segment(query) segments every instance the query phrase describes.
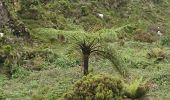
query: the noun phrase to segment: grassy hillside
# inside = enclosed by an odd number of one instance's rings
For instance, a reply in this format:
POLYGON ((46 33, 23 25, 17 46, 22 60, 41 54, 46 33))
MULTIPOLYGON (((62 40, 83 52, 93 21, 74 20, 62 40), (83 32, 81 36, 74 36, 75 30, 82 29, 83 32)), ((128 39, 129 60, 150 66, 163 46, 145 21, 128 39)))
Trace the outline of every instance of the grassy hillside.
POLYGON ((104 27, 109 28, 113 27, 114 26, 119 26, 123 24, 133 23, 134 24, 142 24, 144 23, 148 25, 153 24, 161 24, 164 22, 168 23, 167 22, 169 13, 169 2, 168 0, 164 1, 156 0, 147 0, 149 1, 141 0, 132 1, 130 0, 112 0, 114 1, 107 0, 97 1, 99 0, 87 1, 71 1, 67 0, 51 1, 31 0, 33 1, 26 0, 24 1, 20 0, 20 3, 15 3, 15 5, 18 9, 15 10, 20 18, 24 20, 25 23, 28 23, 28 26, 37 27, 51 27, 63 30, 63 29, 68 30, 78 29, 82 28, 86 30, 94 30, 92 29, 98 30, 104 27), (104 18, 103 19, 98 16, 98 14, 103 14, 104 18))
POLYGON ((170 96, 170 67, 169 69, 170 61, 170 17, 169 19, 170 11, 170 0, 88 0, 21 0, 13 2, 6 0, 12 15, 20 22, 27 26, 31 34, 31 39, 27 40, 22 37, 17 37, 12 35, 8 27, 3 28, 6 33, 5 37, 0 38, 0 55, 0 99, 9 100, 60 100, 63 94, 70 90, 76 81, 82 79, 83 75, 81 64, 82 60, 81 59, 82 55, 76 44, 76 37, 81 40, 85 34, 93 38, 98 38, 100 43, 112 47, 115 51, 115 57, 120 58, 122 62, 115 61, 116 63, 120 63, 128 70, 128 77, 124 78, 120 75, 116 68, 121 66, 115 66, 107 59, 101 57, 96 54, 90 56, 89 71, 92 74, 105 73, 122 78, 128 83, 128 82, 142 78, 145 80, 149 80, 150 85, 150 89, 147 94, 155 100, 169 100, 170 96), (158 37, 156 34, 158 30, 161 31, 162 35, 158 37), (97 15, 99 14, 104 14, 103 18, 97 15))

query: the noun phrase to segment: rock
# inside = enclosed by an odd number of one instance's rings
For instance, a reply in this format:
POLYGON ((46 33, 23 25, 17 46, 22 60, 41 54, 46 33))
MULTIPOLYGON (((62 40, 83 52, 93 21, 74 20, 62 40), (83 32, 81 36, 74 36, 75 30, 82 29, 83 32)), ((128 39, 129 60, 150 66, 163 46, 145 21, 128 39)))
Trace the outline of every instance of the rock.
POLYGON ((104 15, 99 13, 98 15, 97 13, 98 17, 99 17, 103 19, 104 15))
POLYGON ((4 33, 0 33, 0 37, 4 37, 4 33))

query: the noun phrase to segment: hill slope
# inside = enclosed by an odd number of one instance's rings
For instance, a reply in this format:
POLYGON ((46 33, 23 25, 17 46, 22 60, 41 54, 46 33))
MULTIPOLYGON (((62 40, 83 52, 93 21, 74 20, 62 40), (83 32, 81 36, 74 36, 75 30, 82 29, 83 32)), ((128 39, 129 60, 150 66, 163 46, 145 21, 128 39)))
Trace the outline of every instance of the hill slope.
MULTIPOLYGON (((4 0, 7 6, 11 18, 16 22, 16 26, 25 25, 31 34, 31 39, 28 39, 22 36, 15 36, 11 31, 10 27, 6 26, 0 29, 5 32, 5 37, 0 39, 0 55, 0 99, 2 98, 14 100, 18 99, 39 100, 39 99, 46 100, 58 100, 65 92, 69 90, 72 85, 83 76, 80 67, 81 57, 81 53, 76 50, 72 36, 82 36, 89 33, 89 34, 97 37, 101 36, 101 41, 112 47, 120 54, 119 57, 123 59, 123 64, 126 65, 129 71, 129 75, 132 79, 136 79, 141 76, 150 80, 153 86, 150 90, 148 94, 153 96, 156 100, 160 99, 167 100, 169 99, 170 85, 170 73, 170 57, 169 59, 170 51, 170 40, 169 36, 170 28, 170 0, 93 0, 4 0), (162 36, 157 36, 156 33, 161 30, 162 36), (98 15, 103 13, 103 18, 98 15), (65 38, 60 38, 61 35, 65 38)), ((115 76, 120 76, 111 63, 107 60, 94 55, 90 59, 90 72, 94 74, 101 73, 108 73, 115 76)), ((9 22, 3 21, 7 24, 9 22)), ((1 7, 0 10, 2 12, 1 7)))

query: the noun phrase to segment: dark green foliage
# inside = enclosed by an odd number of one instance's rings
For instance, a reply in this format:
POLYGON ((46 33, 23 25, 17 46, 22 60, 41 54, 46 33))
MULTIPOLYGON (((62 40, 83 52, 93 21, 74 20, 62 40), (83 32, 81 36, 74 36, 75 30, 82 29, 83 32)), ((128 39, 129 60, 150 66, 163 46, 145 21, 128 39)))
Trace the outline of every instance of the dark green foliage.
POLYGON ((85 31, 97 31, 101 29, 104 25, 103 21, 102 21, 98 18, 97 17, 90 14, 91 15, 81 17, 79 20, 79 23, 82 23, 82 27, 83 26, 85 31))
POLYGON ((31 19, 35 19, 42 18, 41 15, 39 8, 40 9, 39 7, 41 7, 37 5, 39 5, 39 0, 21 0, 20 4, 21 6, 21 10, 18 11, 18 12, 22 18, 31 19))
POLYGON ((17 78, 21 78, 22 79, 29 75, 31 73, 27 70, 26 70, 22 67, 17 65, 13 65, 11 69, 12 76, 10 77, 16 79, 17 78))
POLYGON ((13 48, 9 45, 5 45, 4 47, 3 45, 4 54, 7 54, 5 55, 9 54, 10 54, 10 53, 12 49, 13 48))
POLYGON ((123 91, 123 81, 122 83, 121 79, 112 77, 112 76, 104 74, 94 75, 90 75, 90 74, 87 76, 85 76, 80 80, 76 82, 72 90, 71 90, 67 93, 63 95, 63 100, 119 100, 119 99, 121 100, 123 91))
POLYGON ((10 59, 10 56, 12 56, 11 51, 12 51, 12 47, 9 45, 5 45, 1 47, 0 54, 0 61, 3 65, 5 62, 5 61, 10 59))
POLYGON ((55 58, 56 60, 58 55, 54 53, 54 52, 49 49, 39 50, 28 49, 26 50, 22 50, 19 52, 17 52, 17 56, 16 57, 17 61, 16 62, 17 64, 22 66, 27 69, 32 70, 39 70, 43 69, 43 64, 46 63, 47 63, 48 66, 48 63, 52 63, 55 62, 55 58))
POLYGON ((170 36, 169 35, 164 37, 161 39, 161 44, 165 46, 170 46, 170 36))
POLYGON ((9 45, 5 45, 1 47, 0 54, 0 70, 1 68, 0 73, 6 74, 8 78, 11 78, 12 76, 12 69, 11 64, 13 63, 12 60, 13 55, 12 52, 12 47, 9 45))

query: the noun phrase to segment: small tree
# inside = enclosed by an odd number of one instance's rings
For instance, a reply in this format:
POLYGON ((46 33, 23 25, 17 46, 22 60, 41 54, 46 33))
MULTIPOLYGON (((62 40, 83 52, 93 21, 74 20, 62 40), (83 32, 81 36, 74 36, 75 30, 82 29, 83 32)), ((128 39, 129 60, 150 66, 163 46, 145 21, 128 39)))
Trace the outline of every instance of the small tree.
POLYGON ((91 54, 97 52, 99 47, 98 42, 97 44, 97 39, 95 39, 87 41, 86 39, 82 39, 84 40, 77 43, 77 44, 79 47, 82 53, 83 67, 84 75, 87 75, 88 73, 89 62, 89 58, 91 54))
POLYGON ((95 36, 89 35, 85 35, 85 37, 82 36, 78 38, 73 37, 76 39, 76 43, 79 48, 80 49, 82 54, 83 68, 84 75, 87 75, 88 74, 89 62, 90 55, 94 53, 99 55, 103 57, 105 59, 107 59, 113 63, 113 64, 121 75, 125 76, 126 72, 123 68, 123 64, 122 66, 121 61, 120 59, 117 59, 121 57, 117 57, 116 51, 112 50, 114 49, 108 48, 108 46, 106 44, 102 43, 101 44, 99 40, 101 40, 95 36))

